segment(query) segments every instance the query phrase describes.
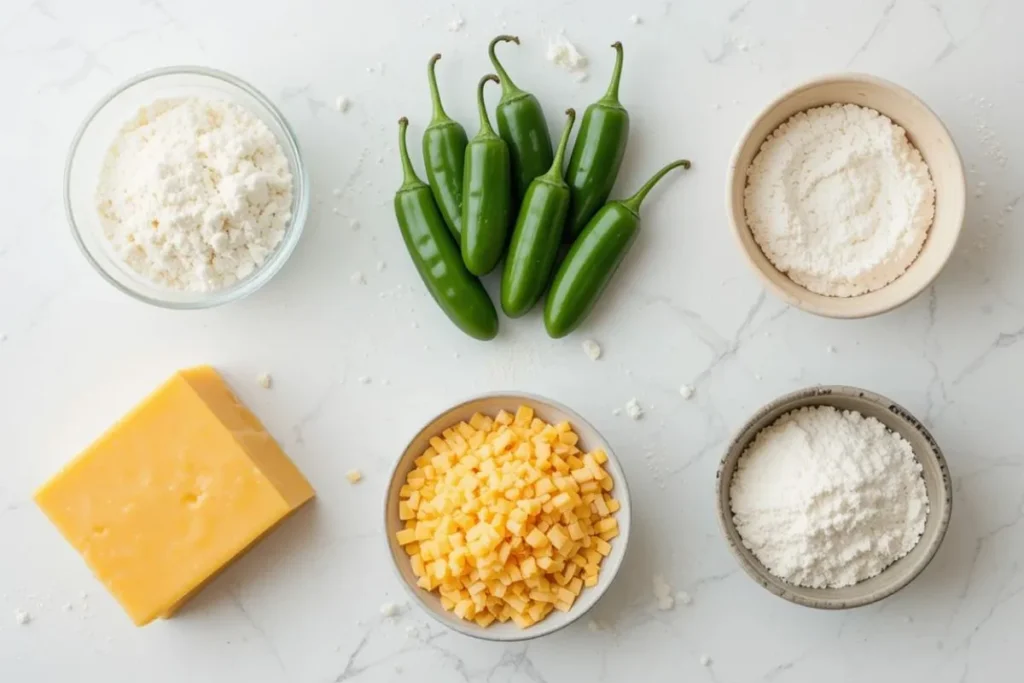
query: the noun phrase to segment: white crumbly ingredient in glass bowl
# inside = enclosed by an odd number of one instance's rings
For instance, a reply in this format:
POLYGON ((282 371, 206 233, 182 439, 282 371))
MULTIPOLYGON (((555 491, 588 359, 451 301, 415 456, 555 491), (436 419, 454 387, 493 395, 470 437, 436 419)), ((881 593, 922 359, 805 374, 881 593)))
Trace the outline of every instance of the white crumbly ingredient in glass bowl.
POLYGON ((921 467, 909 443, 878 420, 853 411, 841 411, 829 406, 806 407, 787 413, 760 432, 739 459, 730 490, 730 504, 736 529, 745 545, 771 573, 793 585, 816 588, 838 588, 853 585, 874 576, 915 548, 924 530, 929 504, 921 467))
POLYGON ((834 104, 797 113, 768 136, 749 168, 744 200, 747 225, 766 257, 793 281, 813 292, 827 296, 850 297, 877 290, 899 277, 913 263, 923 246, 934 215, 935 187, 921 153, 909 142, 903 129, 876 111, 851 104, 834 104))
POLYGON ((194 98, 159 99, 139 110, 113 140, 101 169, 96 194, 96 206, 105 235, 117 257, 146 280, 168 289, 199 292, 219 290, 247 278, 262 265, 282 241, 291 218, 293 181, 287 158, 276 136, 260 119, 241 106, 227 101, 194 98))

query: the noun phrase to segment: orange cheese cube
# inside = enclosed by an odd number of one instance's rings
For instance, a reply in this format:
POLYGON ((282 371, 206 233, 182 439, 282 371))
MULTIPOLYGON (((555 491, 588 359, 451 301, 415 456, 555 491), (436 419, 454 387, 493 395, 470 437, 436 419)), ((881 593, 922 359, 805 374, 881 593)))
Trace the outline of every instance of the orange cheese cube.
POLYGON ((212 577, 315 494, 312 488, 253 414, 242 405, 213 368, 204 366, 178 372, 34 494, 38 505, 137 624, 144 625, 157 617, 168 617, 212 577))

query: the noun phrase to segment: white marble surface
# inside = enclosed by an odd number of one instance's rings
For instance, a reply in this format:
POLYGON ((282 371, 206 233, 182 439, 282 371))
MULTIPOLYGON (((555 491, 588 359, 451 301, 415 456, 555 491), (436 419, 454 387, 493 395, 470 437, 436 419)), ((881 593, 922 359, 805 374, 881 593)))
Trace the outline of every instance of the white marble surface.
POLYGON ((16 683, 57 681, 311 683, 338 681, 761 681, 1018 681, 1024 630, 1024 341, 1024 204, 1024 137, 1020 133, 1024 95, 1023 4, 1015 0, 783 0, 582 2, 359 2, 235 0, 5 0, 0 6, 1 121, 0 226, 0 488, 0 681, 16 683), (536 316, 504 324, 498 341, 481 345, 459 335, 428 300, 401 245, 389 202, 399 182, 394 120, 406 113, 418 135, 429 116, 424 66, 432 51, 445 53, 438 70, 449 111, 476 130, 471 88, 486 65, 486 40, 504 30, 522 35, 523 46, 501 51, 516 81, 539 95, 556 130, 562 108, 589 104, 603 91, 614 39, 624 40, 627 57, 622 96, 635 124, 619 186, 627 191, 669 158, 685 154, 696 162, 690 174, 667 181, 645 208, 645 231, 596 316, 573 338, 550 342, 536 316), (476 642, 442 630, 412 605, 393 621, 379 616, 381 602, 406 599, 387 562, 379 508, 388 467, 409 434, 437 410, 471 393, 514 387, 549 395, 588 415, 622 455, 636 503, 633 544, 620 578, 595 613, 609 628, 594 634, 582 624, 540 641, 508 646, 476 642), (252 298, 219 310, 179 314, 141 306, 104 284, 76 251, 63 215, 59 183, 67 145, 84 112, 108 89, 142 69, 174 63, 197 63, 226 69, 254 83, 277 102, 298 131, 319 200, 294 258, 271 284, 252 298), (729 151, 749 118, 778 91, 822 72, 859 69, 896 80, 921 95, 949 125, 970 170, 968 216, 961 245, 936 285, 914 302, 888 315, 863 321, 829 321, 789 309, 762 290, 726 232, 723 187, 729 151), (780 393, 817 382, 856 384, 889 395, 922 417, 945 449, 957 486, 952 525, 937 559, 911 587, 880 604, 848 613, 819 613, 780 601, 740 574, 715 525, 714 472, 728 433, 760 405, 780 393), (175 619, 136 630, 31 502, 31 491, 173 369, 202 362, 218 365, 314 483, 320 498, 213 583, 175 619), (592 59, 591 79, 581 84, 545 61, 546 39, 561 27, 592 59), (651 590, 655 573, 694 596, 692 605, 657 613, 651 590), (647 411, 638 423, 612 413, 635 395, 647 411), (583 338, 598 339, 606 354, 595 364, 579 349, 583 338), (346 116, 330 106, 339 94, 354 102, 346 116), (355 466, 367 477, 353 488, 343 474, 355 466), (274 389, 262 390, 254 378, 272 372, 274 389), (688 403, 676 391, 684 382, 697 388, 688 403), (18 626, 14 610, 30 611, 32 622, 18 626), (368 276, 364 287, 349 282, 357 269, 368 276))

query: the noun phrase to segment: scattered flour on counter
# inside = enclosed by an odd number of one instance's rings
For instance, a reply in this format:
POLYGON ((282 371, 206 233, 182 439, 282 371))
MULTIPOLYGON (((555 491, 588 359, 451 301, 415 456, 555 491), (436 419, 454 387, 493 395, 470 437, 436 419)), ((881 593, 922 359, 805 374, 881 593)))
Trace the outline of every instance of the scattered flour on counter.
POLYGON ((588 59, 578 51, 575 45, 568 40, 563 30, 556 34, 549 42, 547 53, 547 59, 554 64, 570 72, 575 73, 584 71, 588 65, 588 59))
POLYGON ((593 340, 586 340, 582 342, 582 347, 584 354, 594 361, 598 360, 601 356, 602 350, 598 343, 593 340))
POLYGON ((261 266, 280 244, 291 218, 292 176, 283 149, 272 131, 260 119, 242 107, 225 101, 190 98, 158 100, 140 109, 120 130, 109 149, 99 172, 95 201, 103 231, 116 256, 144 279, 168 289, 191 291, 214 291, 243 280, 261 266))
POLYGON ((744 203, 748 227, 767 258, 793 281, 814 292, 828 296, 851 297, 879 289, 900 276, 918 256, 934 216, 935 186, 919 151, 910 144, 903 129, 878 112, 851 104, 834 104, 798 113, 777 128, 764 142, 749 168, 744 203))
POLYGON ((919 540, 930 508, 921 469, 908 442, 874 418, 821 405, 789 412, 760 432, 739 459, 729 492, 734 522, 744 544, 770 572, 793 585, 817 588, 850 586, 876 575, 912 550, 919 540))
POLYGON ((656 601, 658 609, 662 611, 668 611, 673 609, 675 601, 672 595, 672 588, 661 575, 655 575, 652 580, 653 586, 653 591, 656 601))
POLYGON ((641 419, 644 413, 642 408, 636 398, 632 398, 626 403, 625 409, 628 416, 635 421, 641 419))

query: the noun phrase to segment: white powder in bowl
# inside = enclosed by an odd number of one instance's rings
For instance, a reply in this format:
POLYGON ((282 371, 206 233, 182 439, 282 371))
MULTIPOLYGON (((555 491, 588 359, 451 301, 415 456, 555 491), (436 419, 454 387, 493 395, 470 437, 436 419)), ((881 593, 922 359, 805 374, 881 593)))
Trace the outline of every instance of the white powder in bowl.
POLYGON ((835 104, 797 113, 770 135, 750 164, 744 202, 748 226, 766 257, 789 278, 813 292, 829 296, 850 297, 877 290, 900 276, 914 262, 924 243, 934 215, 935 187, 919 151, 910 144, 903 129, 876 111, 851 104, 835 104))
POLYGON ((265 262, 282 240, 291 217, 292 177, 287 159, 274 133, 256 116, 234 103, 187 98, 158 100, 140 109, 118 134, 107 153, 98 181, 96 203, 103 230, 116 255, 146 280, 169 289, 189 291, 218 290, 246 278, 265 262))
POLYGON ((915 547, 924 529, 929 507, 921 466, 907 441, 874 418, 866 418, 859 413, 821 406, 802 408, 786 414, 758 434, 739 460, 730 486, 730 503, 736 528, 745 545, 770 572, 793 585, 818 588, 850 586, 878 574, 915 547))

